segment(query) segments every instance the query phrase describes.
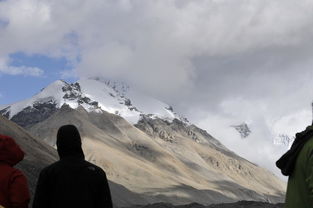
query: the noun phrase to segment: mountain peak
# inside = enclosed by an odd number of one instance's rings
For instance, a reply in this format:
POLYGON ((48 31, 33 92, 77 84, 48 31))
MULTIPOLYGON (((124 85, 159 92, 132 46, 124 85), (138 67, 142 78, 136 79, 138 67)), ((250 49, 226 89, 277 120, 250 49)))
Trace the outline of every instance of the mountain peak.
POLYGON ((248 124, 244 122, 238 125, 232 125, 231 127, 235 128, 243 139, 248 137, 251 133, 251 131, 248 125, 246 125, 248 124))
POLYGON ((32 125, 45 119, 66 103, 68 105, 75 110, 79 107, 83 107, 88 112, 94 111, 101 114, 104 111, 121 116, 131 123, 136 123, 141 119, 141 115, 148 115, 155 118, 159 118, 171 121, 174 119, 178 119, 187 122, 187 119, 174 112, 173 108, 166 104, 156 99, 131 89, 128 85, 122 82, 108 80, 96 77, 97 78, 82 79, 74 83, 68 83, 62 80, 58 80, 52 83, 43 89, 37 94, 30 98, 17 103, 11 104, 4 109, 0 109, 0 113, 10 119, 22 126, 32 125), (35 122, 31 119, 36 116, 35 122))
POLYGON ((41 90, 42 91, 44 91, 48 89, 63 87, 64 86, 69 85, 66 81, 62 80, 57 80, 53 82, 46 87, 41 90))

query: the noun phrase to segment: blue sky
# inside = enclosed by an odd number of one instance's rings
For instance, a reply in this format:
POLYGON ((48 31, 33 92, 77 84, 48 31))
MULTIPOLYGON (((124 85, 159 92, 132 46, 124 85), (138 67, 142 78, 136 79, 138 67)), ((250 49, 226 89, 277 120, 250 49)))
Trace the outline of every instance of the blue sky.
POLYGON ((70 82, 75 81, 75 79, 62 76, 62 72, 73 69, 72 67, 65 58, 51 58, 46 56, 40 55, 31 55, 31 56, 18 52, 20 53, 15 53, 10 56, 10 66, 19 67, 36 67, 42 70, 43 74, 39 76, 30 76, 26 74, 18 75, 11 75, 5 74, 0 72, 0 105, 13 103, 24 99, 29 98, 54 81, 60 79, 70 82))

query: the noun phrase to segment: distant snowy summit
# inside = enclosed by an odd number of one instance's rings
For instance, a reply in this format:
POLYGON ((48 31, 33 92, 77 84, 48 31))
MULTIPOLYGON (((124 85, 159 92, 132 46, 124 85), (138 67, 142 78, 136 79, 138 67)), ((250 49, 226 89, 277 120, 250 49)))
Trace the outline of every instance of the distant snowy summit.
POLYGON ((172 107, 158 100, 143 94, 130 88, 127 84, 120 82, 106 80, 99 78, 91 78, 89 79, 83 79, 73 83, 69 83, 59 80, 54 82, 29 99, 9 105, 2 109, 0 109, 0 114, 6 117, 24 127, 32 126, 34 124, 43 121, 54 113, 64 105, 67 105, 74 109, 76 109, 81 106, 87 111, 100 113, 104 111, 118 115, 122 117, 132 124, 136 124, 144 115, 153 118, 158 118, 169 121, 173 121, 175 119, 188 123, 188 120, 175 112, 172 107))
POLYGON ((280 145, 288 147, 288 149, 290 148, 295 139, 295 137, 294 136, 290 136, 286 134, 281 134, 277 135, 274 139, 273 143, 275 144, 273 145, 280 145))
POLYGON ((246 123, 242 123, 238 125, 234 125, 230 126, 233 127, 240 135, 242 139, 243 137, 243 139, 248 137, 251 133, 251 131, 249 127, 246 123))
MULTIPOLYGON (((275 145, 284 146, 290 148, 295 138, 296 137, 289 135, 291 134, 278 133, 273 135, 273 144, 275 145)), ((252 132, 248 124, 244 122, 238 125, 231 125, 230 127, 234 128, 240 135, 241 139, 245 139, 250 136, 252 132)))

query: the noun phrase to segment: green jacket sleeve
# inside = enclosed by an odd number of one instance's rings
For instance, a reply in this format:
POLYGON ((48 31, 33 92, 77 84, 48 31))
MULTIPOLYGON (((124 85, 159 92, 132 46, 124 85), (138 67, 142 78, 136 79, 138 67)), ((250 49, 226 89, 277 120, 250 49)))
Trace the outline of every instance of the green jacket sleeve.
POLYGON ((307 167, 306 178, 306 182, 308 186, 309 192, 309 194, 308 192, 310 200, 313 204, 313 150, 312 150, 309 155, 308 158, 307 167))

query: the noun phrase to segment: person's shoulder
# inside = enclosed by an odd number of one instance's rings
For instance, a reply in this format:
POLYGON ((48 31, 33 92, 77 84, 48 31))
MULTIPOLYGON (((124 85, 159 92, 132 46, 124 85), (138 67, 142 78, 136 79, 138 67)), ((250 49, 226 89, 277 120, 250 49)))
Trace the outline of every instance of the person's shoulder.
POLYGON ((47 174, 53 171, 59 167, 60 165, 60 161, 57 161, 45 167, 41 170, 41 173, 42 175, 47 174))
POLYGON ((11 170, 11 175, 14 176, 25 177, 25 176, 22 171, 16 168, 12 167, 11 170))
POLYGON ((11 167, 9 175, 10 175, 10 180, 14 181, 18 180, 21 181, 19 180, 27 181, 25 174, 20 170, 16 168, 12 167, 11 167))
POLYGON ((311 136, 311 138, 305 143, 304 147, 308 148, 309 149, 313 149, 313 136, 311 136))
POLYGON ((312 158, 313 154, 313 137, 311 137, 303 146, 299 154, 300 157, 298 158, 302 158, 303 161, 305 156, 305 158, 312 158))
POLYGON ((105 171, 100 167, 92 163, 85 160, 84 163, 85 163, 85 167, 90 171, 96 174, 102 175, 106 175, 105 171))

